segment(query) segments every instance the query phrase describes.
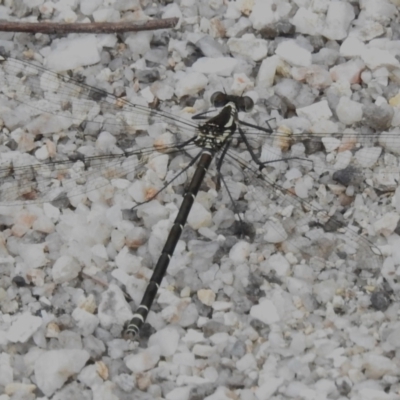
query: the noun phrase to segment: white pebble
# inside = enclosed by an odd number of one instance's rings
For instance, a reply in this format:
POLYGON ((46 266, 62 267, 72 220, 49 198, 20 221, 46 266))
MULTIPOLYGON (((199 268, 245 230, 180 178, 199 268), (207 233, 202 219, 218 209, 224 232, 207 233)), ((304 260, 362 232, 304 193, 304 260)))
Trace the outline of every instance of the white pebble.
POLYGON ((314 123, 320 120, 329 119, 333 115, 326 100, 321 101, 308 106, 296 109, 296 112, 299 117, 304 117, 308 119, 314 123))
POLYGON ((365 168, 369 168, 373 166, 377 161, 382 152, 382 148, 380 147, 366 147, 359 150, 355 153, 355 157, 361 166, 365 168))
POLYGON ((38 160, 43 161, 48 159, 49 157, 49 153, 46 145, 44 145, 39 148, 39 149, 35 151, 35 156, 38 160))
POLYGON ((62 283, 67 282, 77 277, 81 270, 81 268, 77 261, 73 258, 67 255, 63 255, 57 259, 52 268, 52 276, 55 283, 62 283))
POLYGON ((189 400, 191 391, 192 390, 190 386, 184 386, 182 387, 178 387, 170 391, 165 397, 166 400, 189 400))
POLYGON ((49 203, 45 203, 43 206, 43 208, 44 214, 54 222, 57 222, 59 218, 60 214, 60 210, 49 203))
POLYGON ((358 59, 348 61, 348 62, 337 65, 330 69, 330 75, 333 81, 337 82, 342 81, 346 81, 352 84, 356 83, 360 83, 361 77, 363 72, 365 68, 365 64, 362 60, 357 58, 358 59))
POLYGON ((77 307, 72 313, 72 317, 76 322, 81 334, 85 337, 91 335, 97 327, 99 323, 99 320, 97 316, 90 313, 79 307, 77 307))
POLYGON ((322 35, 331 40, 341 40, 347 37, 347 31, 349 27, 351 22, 355 18, 354 10, 351 4, 344 2, 330 2, 329 7, 326 18, 322 35))
POLYGON ((180 337, 179 333, 176 328, 171 327, 167 327, 158 331, 152 335, 149 339, 148 346, 154 346, 158 345, 160 348, 160 355, 166 357, 170 357, 176 352, 178 345, 180 337))
POLYGON ((124 271, 129 274, 134 274, 138 272, 142 264, 141 261, 142 261, 141 257, 135 256, 137 255, 132 254, 127 246, 124 246, 120 252, 118 254, 115 259, 115 262, 118 268, 120 268, 124 271))
POLYGON ((64 350, 53 350, 44 352, 35 362, 34 370, 36 383, 40 390, 49 398, 55 391, 63 386, 70 376, 77 374, 83 368, 90 357, 89 353, 85 350, 66 349, 64 350))
POLYGON ((347 125, 351 125, 357 122, 361 121, 363 115, 362 106, 361 104, 352 100, 345 96, 341 97, 337 106, 336 111, 338 118, 342 123, 347 125))
POLYGON ((138 374, 148 370, 154 367, 158 362, 160 358, 160 348, 157 344, 156 346, 149 347, 143 351, 138 354, 130 355, 125 358, 125 364, 133 373, 138 374))
POLYGON ((208 227, 211 225, 212 221, 212 215, 209 211, 205 209, 203 205, 197 202, 194 202, 193 206, 189 214, 187 221, 188 224, 192 229, 197 230, 201 227, 208 227))
POLYGON ((382 234, 386 237, 390 236, 393 233, 397 226, 398 220, 399 222, 400 217, 397 213, 391 212, 385 214, 378 220, 373 224, 374 228, 378 234, 382 234))
POLYGON ((290 22, 296 27, 296 32, 309 35, 315 35, 317 34, 322 30, 323 22, 320 16, 309 9, 302 7, 300 7, 290 22))
POLYGON ((215 74, 221 76, 231 76, 233 71, 236 66, 238 62, 235 58, 229 57, 219 57, 215 58, 209 57, 202 57, 197 60, 192 66, 193 70, 196 72, 204 74, 215 74))
MULTIPOLYGON (((5 386, 8 384, 13 382, 13 369, 10 363, 10 355, 4 352, 0 354, 0 384, 1 386, 5 386)), ((0 398, 1 400, 1 395, 0 398)))
POLYGON ((211 356, 211 355, 215 353, 215 348, 211 346, 205 345, 198 344, 194 345, 192 350, 193 354, 197 356, 206 358, 211 356))
POLYGON ((208 289, 200 289, 199 291, 198 289, 197 295, 200 301, 204 304, 208 306, 211 306, 215 300, 216 296, 216 295, 212 290, 208 289))
POLYGON ((252 317, 257 319, 268 325, 273 324, 280 321, 280 317, 276 308, 274 304, 271 300, 264 298, 260 299, 260 304, 252 306, 250 313, 252 317))
POLYGON ((168 155, 164 154, 157 154, 148 161, 148 165, 152 170, 156 172, 157 176, 161 179, 164 179, 166 175, 168 169, 169 159, 168 155))
POLYGON ((263 59, 267 56, 268 52, 268 42, 263 39, 258 39, 252 34, 245 34, 240 38, 230 38, 227 43, 229 50, 233 53, 249 58, 254 61, 259 61, 263 59))
MULTIPOLYGON (((26 384, 17 382, 13 382, 6 385, 4 390, 6 395, 14 397, 13 395, 18 392, 19 392, 18 396, 23 396, 23 394, 27 394, 25 395, 31 394, 37 389, 36 385, 30 384, 26 384)), ((8 397, 4 397, 0 395, 0 400, 6 400, 10 399, 8 397)))
POLYGON ((373 380, 381 379, 384 375, 391 375, 396 374, 397 368, 396 364, 390 359, 384 356, 378 354, 370 353, 365 353, 362 358, 363 362, 362 364, 362 368, 364 371, 366 377, 373 380))
POLYGON ((264 383, 256 389, 255 393, 257 400, 266 400, 271 399, 273 395, 283 383, 285 381, 281 378, 276 378, 271 376, 266 380, 268 381, 264 383))
POLYGON ((280 243, 287 239, 288 236, 285 230, 282 225, 279 221, 268 221, 265 225, 266 233, 264 236, 264 240, 269 243, 280 243))
POLYGON ((110 133, 106 131, 102 131, 98 136, 95 145, 96 149, 105 154, 109 153, 112 150, 116 143, 116 138, 110 133))
POLYGON ((98 309, 98 317, 100 321, 101 326, 105 328, 109 328, 112 324, 116 324, 123 325, 124 323, 132 318, 133 314, 130 307, 127 302, 121 290, 118 286, 114 284, 110 284, 108 290, 103 293, 101 299, 98 309))
POLYGON ((23 343, 27 342, 32 335, 39 329, 42 323, 42 318, 34 316, 27 313, 25 313, 17 317, 17 318, 13 323, 7 333, 7 339, 11 342, 16 343, 18 342, 23 343))
POLYGON ((234 264, 234 265, 238 265, 247 261, 249 256, 250 247, 249 243, 244 241, 241 241, 237 243, 230 249, 229 253, 229 257, 234 264))
POLYGON ((379 137, 379 144, 387 150, 396 155, 400 155, 400 140, 398 140, 398 138, 400 134, 400 130, 399 128, 395 128, 389 132, 382 132, 382 133, 379 137))
POLYGON ((255 0, 249 19, 252 23, 254 29, 258 31, 268 27, 270 25, 275 23, 288 16, 291 9, 290 3, 284 2, 277 2, 273 0, 255 0))
POLYGON ((257 85, 263 87, 267 88, 273 86, 277 68, 282 63, 279 57, 275 55, 264 59, 261 64, 257 77, 257 85))
POLYGON ((82 0, 80 6, 80 10, 83 15, 88 15, 86 16, 92 15, 92 14, 97 8, 103 4, 103 0, 82 0))
POLYGON ((244 355, 241 359, 236 362, 236 367, 239 371, 243 372, 248 371, 252 369, 257 369, 257 361, 252 353, 247 353, 249 354, 244 355))
POLYGON ((97 45, 97 40, 95 36, 88 35, 74 39, 65 38, 58 41, 46 58, 46 68, 56 72, 61 71, 72 70, 84 66, 96 64, 100 61, 99 49, 97 45))
POLYGON ((290 265, 286 258, 281 254, 277 253, 270 256, 267 261, 270 267, 275 271, 277 276, 287 276, 290 270, 290 265))
POLYGON ((172 361, 174 364, 192 367, 196 366, 195 365, 195 358, 193 353, 189 352, 186 352, 182 353, 177 353, 173 355, 173 357, 172 361))
POLYGON ((208 81, 207 77, 203 74, 195 72, 185 74, 180 77, 176 84, 175 89, 175 94, 180 98, 184 96, 191 95, 195 95, 206 87, 208 81))
POLYGON ((361 57, 362 53, 366 50, 366 45, 360 40, 355 37, 350 37, 346 38, 343 42, 340 47, 340 55, 344 57, 361 57))
POLYGON ((391 52, 387 50, 383 50, 378 48, 368 48, 362 52, 361 57, 364 62, 369 69, 373 70, 383 66, 393 68, 399 68, 399 62, 391 52))
POLYGON ((20 243, 18 247, 19 251, 19 255, 21 256, 27 266, 32 269, 38 268, 43 266, 47 264, 49 260, 46 257, 45 249, 47 245, 43 243, 39 244, 26 244, 20 243))
POLYGON ((293 40, 286 40, 278 45, 276 49, 276 54, 288 63, 294 66, 302 67, 306 67, 311 65, 312 61, 312 56, 310 51, 300 46, 293 40))
POLYGON ((216 301, 212 304, 212 308, 216 311, 226 311, 232 308, 233 304, 232 302, 220 301, 216 301))
POLYGON ((340 147, 341 142, 339 139, 332 137, 323 137, 322 140, 322 142, 325 148, 328 153, 333 151, 340 147))
POLYGON ((40 232, 48 234, 54 231, 55 227, 51 219, 45 216, 40 216, 33 224, 32 229, 38 232, 40 232))
POLYGON ((153 32, 148 32, 142 31, 144 32, 138 32, 129 34, 127 38, 124 41, 132 52, 133 54, 142 55, 146 54, 146 52, 150 50, 150 43, 153 36, 153 32))
POLYGON ((91 364, 83 368, 77 376, 78 380, 85 385, 91 388, 101 385, 103 382, 102 378, 98 375, 97 368, 95 364, 91 364))
POLYGON ((310 176, 307 176, 303 177, 299 178, 301 179, 296 180, 295 187, 295 191, 296 195, 300 198, 307 198, 308 196, 308 192, 313 186, 313 180, 310 176))

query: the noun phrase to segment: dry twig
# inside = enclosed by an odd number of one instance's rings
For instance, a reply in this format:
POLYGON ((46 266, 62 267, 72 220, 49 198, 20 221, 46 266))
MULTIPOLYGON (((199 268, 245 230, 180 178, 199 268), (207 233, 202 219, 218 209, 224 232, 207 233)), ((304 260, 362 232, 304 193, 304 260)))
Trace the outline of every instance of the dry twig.
POLYGON ((146 21, 142 23, 135 22, 125 22, 127 21, 112 23, 114 22, 88 23, 67 23, 39 22, 35 23, 27 22, 0 21, 0 31, 7 32, 18 32, 37 33, 56 34, 79 33, 119 33, 141 31, 163 29, 173 28, 178 23, 178 18, 169 18, 167 19, 159 19, 146 21))

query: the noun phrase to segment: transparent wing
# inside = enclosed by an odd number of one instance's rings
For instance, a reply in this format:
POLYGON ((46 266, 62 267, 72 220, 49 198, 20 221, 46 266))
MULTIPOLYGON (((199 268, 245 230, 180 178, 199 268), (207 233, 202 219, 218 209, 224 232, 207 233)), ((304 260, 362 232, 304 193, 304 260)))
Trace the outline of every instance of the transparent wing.
MULTIPOLYGON (((142 172, 144 168, 148 168, 149 163, 158 164, 158 160, 163 163, 169 162, 165 158, 182 152, 182 148, 178 150, 173 146, 163 147, 163 153, 157 152, 154 147, 146 148, 117 155, 110 155, 90 157, 84 157, 74 161, 68 160, 39 163, 33 156, 26 154, 4 153, 2 158, 3 162, 0 165, 0 204, 5 205, 14 205, 50 202, 64 198, 69 199, 98 190, 110 190, 112 180, 122 178, 131 181, 142 172)), ((186 146, 189 150, 193 145, 186 146)))
POLYGON ((57 74, 37 65, 11 58, 3 57, 0 63, 0 115, 8 129, 13 130, 19 127, 23 127, 33 134, 48 135, 82 125, 92 134, 98 133, 101 129, 108 130, 114 134, 122 133, 127 134, 146 129, 149 125, 151 118, 171 124, 177 129, 184 128, 185 132, 195 129, 197 125, 188 119, 181 118, 167 112, 153 110, 145 105, 139 97, 134 97, 138 104, 134 104, 127 100, 88 85, 67 75, 57 74))
MULTIPOLYGON (((257 233, 256 237, 259 242, 278 246, 281 251, 294 254, 299 262, 304 259, 308 262, 329 262, 331 266, 350 265, 353 269, 376 271, 381 264, 380 251, 363 235, 368 234, 375 235, 372 227, 368 225, 372 210, 373 198, 365 198, 361 195, 343 204, 343 191, 330 192, 324 185, 312 179, 313 164, 309 162, 301 175, 295 174, 290 180, 290 171, 299 170, 298 160, 278 161, 260 172, 258 166, 251 162, 246 155, 242 156, 233 151, 229 151, 225 159, 234 167, 231 177, 237 181, 244 179, 246 187, 246 203, 245 220, 255 226, 257 233)), ((221 175, 227 174, 226 169, 221 175)))

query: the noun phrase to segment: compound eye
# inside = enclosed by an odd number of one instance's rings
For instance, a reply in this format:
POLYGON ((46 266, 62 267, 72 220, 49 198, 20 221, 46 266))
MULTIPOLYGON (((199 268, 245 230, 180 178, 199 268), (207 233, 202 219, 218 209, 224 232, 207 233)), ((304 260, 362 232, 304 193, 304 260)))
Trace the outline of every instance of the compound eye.
POLYGON ((216 107, 222 107, 226 105, 227 101, 227 96, 225 93, 221 92, 216 92, 211 96, 210 100, 213 106, 216 107))
POLYGON ((239 103, 239 107, 238 107, 240 111, 248 112, 251 111, 254 106, 254 104, 253 100, 249 97, 247 96, 243 96, 245 97, 242 97, 240 102, 239 103))

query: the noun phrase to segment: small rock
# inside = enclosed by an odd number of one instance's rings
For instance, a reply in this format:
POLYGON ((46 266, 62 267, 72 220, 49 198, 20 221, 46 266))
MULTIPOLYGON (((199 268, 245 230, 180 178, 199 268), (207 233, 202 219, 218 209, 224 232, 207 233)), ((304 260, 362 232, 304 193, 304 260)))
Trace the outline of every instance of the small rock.
POLYGON ((87 336, 91 335, 97 327, 99 323, 99 321, 98 317, 88 312, 81 308, 77 307, 72 313, 72 316, 80 330, 81 334, 86 337, 87 336))
POLYGON ((261 385, 256 389, 255 393, 257 400, 265 400, 270 399, 282 384, 283 384, 284 380, 281 378, 267 377, 266 382, 261 385))
POLYGON ((397 369, 396 365, 393 361, 388 358, 381 355, 370 353, 365 353, 362 358, 363 359, 362 368, 367 378, 375 380, 381 378, 385 375, 392 375, 396 373, 397 369))
POLYGON ((373 70, 383 66, 393 68, 398 68, 400 64, 394 55, 389 51, 376 48, 367 48, 362 52, 361 57, 364 62, 369 69, 373 70))
POLYGON ((232 73, 238 62, 237 60, 231 57, 220 57, 216 58, 206 57, 202 57, 197 60, 192 66, 193 70, 196 72, 204 74, 215 74, 221 76, 225 76, 227 77, 232 75, 232 73))
POLYGON ((125 358, 125 364, 133 373, 138 374, 148 370, 154 367, 158 362, 160 358, 160 347, 157 345, 148 348, 138 354, 130 355, 125 358))
POLYGON ((351 125, 362 120, 363 112, 363 107, 360 103, 353 101, 347 97, 344 96, 340 98, 338 105, 336 106, 336 111, 339 121, 347 125, 351 125))
POLYGON ((104 380, 107 380, 109 376, 109 373, 107 365, 102 361, 97 361, 96 364, 96 371, 100 377, 104 380))
POLYGON ((348 29, 351 23, 355 17, 354 10, 351 4, 343 2, 330 2, 323 30, 322 35, 331 40, 342 40, 346 38, 348 29))
POLYGON ((291 21, 296 28, 296 32, 303 34, 310 35, 316 35, 320 33, 323 26, 323 22, 320 16, 309 9, 308 8, 300 7, 291 21))
POLYGON ((268 299, 264 298, 261 299, 259 304, 252 307, 250 311, 250 315, 255 318, 268 325, 273 324, 280 321, 280 317, 276 308, 272 301, 268 299))
POLYGON ((208 289, 200 289, 199 291, 198 289, 197 295, 200 301, 204 304, 208 306, 211 306, 215 300, 216 296, 216 295, 212 290, 208 289))
POLYGON ((276 49, 275 53, 285 61, 294 66, 302 67, 306 67, 311 65, 312 59, 311 52, 300 46, 293 40, 288 40, 279 44, 276 49))
POLYGON ((252 23, 254 29, 258 31, 268 27, 268 26, 277 22, 287 17, 291 11, 291 7, 289 3, 283 2, 277 2, 273 0, 255 0, 252 9, 249 19, 252 23))
POLYGON ((209 211, 205 209, 203 205, 198 202, 194 202, 191 210, 188 217, 187 222, 190 227, 195 230, 197 230, 202 227, 209 227, 212 223, 212 215, 209 211))
POLYGON ((349 82, 350 84, 359 83, 361 82, 361 74, 365 68, 365 65, 363 61, 359 59, 351 60, 345 63, 340 64, 333 67, 329 70, 332 80, 336 82, 345 80, 349 82))
POLYGON ((400 216, 396 213, 390 212, 385 214, 378 220, 373 224, 374 228, 378 234, 381 234, 387 237, 391 235, 393 233, 397 226, 398 220, 399 222, 400 216))
POLYGON ((325 149, 328 153, 333 151, 339 148, 341 142, 339 139, 332 137, 323 137, 322 140, 323 146, 324 144, 325 149))
POLYGON ((180 337, 178 330, 171 327, 167 327, 160 330, 151 336, 150 336, 148 344, 150 347, 159 345, 160 351, 160 355, 164 357, 169 357, 176 353, 180 337))
POLYGON ((240 38, 230 38, 227 43, 230 51, 233 53, 249 58, 254 61, 259 61, 263 59, 267 56, 268 52, 268 42, 263 39, 258 39, 252 34, 245 34, 240 38))
POLYGON ((100 55, 96 37, 94 36, 87 36, 74 39, 65 38, 58 41, 55 46, 51 48, 51 52, 46 56, 46 66, 49 70, 57 72, 60 71, 72 70, 84 66, 92 65, 100 62, 100 55))
POLYGON ((265 235, 264 236, 264 240, 269 243, 280 243, 284 241, 288 238, 288 235, 282 225, 279 221, 268 221, 265 225, 266 231, 267 231, 265 235))
POLYGON ((278 253, 270 256, 267 261, 268 261, 269 266, 275 271, 277 276, 287 276, 290 270, 290 265, 286 258, 282 255, 282 254, 278 253))
POLYGON ((359 150, 355 153, 355 157, 361 166, 365 168, 371 168, 377 161, 382 152, 382 148, 380 147, 367 147, 359 150))
POLYGON ((180 77, 176 84, 175 89, 175 93, 179 98, 190 95, 195 95, 206 87, 208 81, 207 77, 203 74, 196 72, 192 72, 180 77))
MULTIPOLYGON (((19 396, 24 396, 21 394, 32 394, 37 388, 35 385, 31 384, 27 384, 16 382, 12 382, 14 383, 10 383, 5 386, 5 394, 12 397, 15 393, 20 392, 19 396)), ((1 398, 3 396, 0 396, 0 400, 1 398)))
POLYGON ((190 386, 186 386, 182 387, 178 387, 170 391, 165 397, 166 400, 188 400, 190 399, 190 395, 192 390, 190 386))
POLYGON ((43 354, 39 356, 35 363, 34 370, 36 382, 39 388, 46 396, 50 397, 58 389, 62 387, 69 377, 80 372, 80 370, 84 367, 90 356, 86 350, 81 350, 68 349, 64 350, 53 350, 44 352, 43 354))
POLYGON ((230 249, 229 253, 229 257, 234 264, 234 265, 238 265, 247 261, 249 256, 250 247, 249 243, 248 243, 244 241, 241 241, 237 243, 230 249))
POLYGON ((266 58, 262 61, 257 77, 257 86, 262 86, 260 87, 267 88, 273 86, 277 68, 281 63, 280 57, 274 55, 266 58))
POLYGON ((57 259, 52 268, 52 276, 55 283, 62 283, 67 282, 75 278, 79 275, 81 268, 77 261, 73 258, 67 255, 63 255, 57 259))
POLYGON ((326 100, 324 100, 306 107, 297 108, 296 112, 299 117, 304 117, 309 119, 313 123, 317 122, 323 119, 329 119, 333 115, 326 100))
POLYGON ((197 356, 206 358, 211 356, 211 355, 215 353, 215 348, 211 346, 205 345, 195 344, 197 345, 194 345, 192 350, 193 354, 197 356))
MULTIPOLYGON (((13 369, 10 362, 10 355, 9 355, 5 353, 1 353, 0 356, 0 372, 1 370, 0 379, 0 384, 1 386, 5 386, 12 383, 13 381, 13 369)), ((1 400, 1 395, 0 398, 1 400)))
MULTIPOLYGON (((381 311, 383 312, 387 310, 387 309, 391 303, 391 301, 390 297, 388 293, 384 291, 377 291, 379 292, 374 292, 371 296, 370 300, 371 302, 371 306, 376 310, 381 311)), ((396 332, 396 340, 399 340, 400 336, 400 332, 396 332)), ((389 341, 390 336, 389 334, 388 341, 389 341)), ((396 347, 400 347, 400 344, 396 347)))
POLYGON ((18 342, 23 343, 27 342, 30 337, 38 330, 42 323, 42 318, 34 316, 27 313, 25 313, 17 317, 17 318, 13 323, 7 333, 7 339, 14 343, 18 342))
POLYGON ((126 301, 124 296, 121 290, 118 286, 114 284, 110 284, 108 290, 102 294, 101 301, 98 308, 98 317, 100 321, 101 326, 107 329, 113 324, 117 324, 122 326, 125 322, 130 320, 133 316, 133 314, 130 307, 126 301))
POLYGON ((253 354, 249 353, 245 355, 240 359, 240 360, 236 362, 236 367, 239 371, 243 372, 248 371, 252 369, 257 369, 257 361, 254 356, 253 354))

